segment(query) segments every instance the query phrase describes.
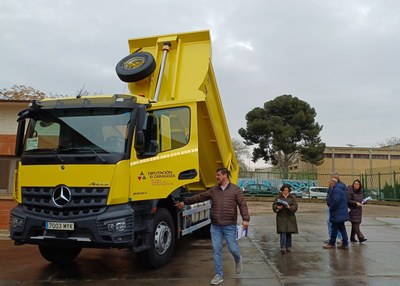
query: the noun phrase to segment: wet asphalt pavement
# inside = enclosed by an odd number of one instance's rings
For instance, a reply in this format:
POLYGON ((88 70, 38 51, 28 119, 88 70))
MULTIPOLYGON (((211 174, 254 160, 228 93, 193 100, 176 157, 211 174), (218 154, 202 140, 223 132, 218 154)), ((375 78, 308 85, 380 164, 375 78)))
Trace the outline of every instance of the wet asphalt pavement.
MULTIPOLYGON (((293 252, 281 255, 275 227, 275 217, 271 209, 271 202, 249 202, 249 208, 252 215, 250 226, 249 237, 239 240, 245 268, 240 275, 235 275, 233 259, 225 246, 224 251, 224 282, 219 285, 267 285, 271 286, 282 285, 400 285, 400 206, 365 205, 361 229, 368 241, 361 243, 351 243, 349 251, 338 249, 322 250, 323 240, 327 239, 326 208, 323 203, 300 203, 297 218, 300 233, 293 236, 293 252)), ((37 285, 174 285, 208 285, 214 274, 211 245, 210 240, 199 239, 189 236, 178 241, 175 253, 170 263, 161 269, 149 271, 142 268, 135 260, 135 255, 127 250, 116 250, 84 249, 71 266, 59 266, 50 264, 42 258, 36 246, 27 245, 15 247, 7 237, 0 241, 0 285, 26 286, 37 285)), ((347 230, 350 231, 350 224, 347 222, 347 230)))

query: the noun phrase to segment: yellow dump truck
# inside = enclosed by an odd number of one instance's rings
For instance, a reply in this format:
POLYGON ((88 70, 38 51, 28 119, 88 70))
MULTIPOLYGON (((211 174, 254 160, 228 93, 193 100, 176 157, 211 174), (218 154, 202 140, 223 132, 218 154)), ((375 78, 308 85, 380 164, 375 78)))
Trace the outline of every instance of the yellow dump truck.
POLYGON ((237 181, 238 167, 222 106, 211 62, 211 47, 209 31, 199 31, 128 40, 130 53, 117 64, 116 71, 119 78, 128 84, 130 94, 97 95, 39 100, 33 100, 26 109, 19 112, 16 153, 21 159, 16 169, 13 195, 18 204, 10 214, 10 236, 16 245, 37 244, 42 256, 50 262, 66 264, 78 256, 82 248, 127 248, 133 250, 140 261, 147 267, 156 268, 163 266, 169 261, 177 238, 210 227, 210 202, 189 206, 182 210, 174 206, 185 197, 205 190, 215 184, 215 170, 220 167, 226 167, 231 173, 233 182, 237 181))

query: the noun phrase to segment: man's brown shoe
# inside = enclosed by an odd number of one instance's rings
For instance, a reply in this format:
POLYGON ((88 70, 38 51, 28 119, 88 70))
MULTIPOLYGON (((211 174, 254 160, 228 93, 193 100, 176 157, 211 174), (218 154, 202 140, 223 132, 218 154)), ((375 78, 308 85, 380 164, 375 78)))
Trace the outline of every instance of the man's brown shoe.
POLYGON ((330 249, 335 248, 335 245, 332 245, 328 243, 322 246, 322 248, 326 249, 330 249))
POLYGON ((337 247, 338 249, 349 250, 349 249, 348 245, 342 245, 337 247))

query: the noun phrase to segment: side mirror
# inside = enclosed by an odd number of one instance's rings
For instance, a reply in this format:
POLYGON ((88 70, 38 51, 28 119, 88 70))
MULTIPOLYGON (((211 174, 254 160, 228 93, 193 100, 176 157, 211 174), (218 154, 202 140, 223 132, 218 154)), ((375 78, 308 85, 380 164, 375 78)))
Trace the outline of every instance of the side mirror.
POLYGON ((144 152, 145 138, 143 128, 144 130, 144 125, 146 121, 146 107, 143 105, 139 105, 137 109, 136 120, 135 136, 134 141, 134 147, 137 153, 142 153, 144 152))
POLYGON ((144 136, 144 132, 142 131, 138 131, 137 129, 135 136, 134 146, 136 151, 139 153, 142 153, 144 150, 144 145, 145 141, 144 136))
POLYGON ((22 121, 18 121, 17 133, 16 136, 15 155, 17 156, 21 156, 23 151, 24 136, 25 130, 25 120, 20 120, 22 121))

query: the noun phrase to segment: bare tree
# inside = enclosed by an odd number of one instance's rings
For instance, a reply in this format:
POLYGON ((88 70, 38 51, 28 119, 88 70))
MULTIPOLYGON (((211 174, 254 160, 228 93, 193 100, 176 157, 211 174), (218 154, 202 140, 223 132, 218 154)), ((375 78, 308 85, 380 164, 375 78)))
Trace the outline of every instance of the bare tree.
POLYGON ((235 138, 232 138, 232 142, 237 159, 238 162, 241 170, 248 171, 250 168, 250 166, 246 164, 246 162, 250 156, 251 154, 249 150, 249 147, 247 146, 241 141, 235 138))
POLYGON ((394 136, 377 143, 379 147, 384 147, 400 145, 400 137, 396 137, 394 136))
POLYGON ((24 85, 15 85, 8 89, 4 88, 0 90, 0 99, 11 100, 25 100, 38 99, 42 99, 45 97, 45 93, 41 91, 37 90, 32 87, 27 87, 24 85))

